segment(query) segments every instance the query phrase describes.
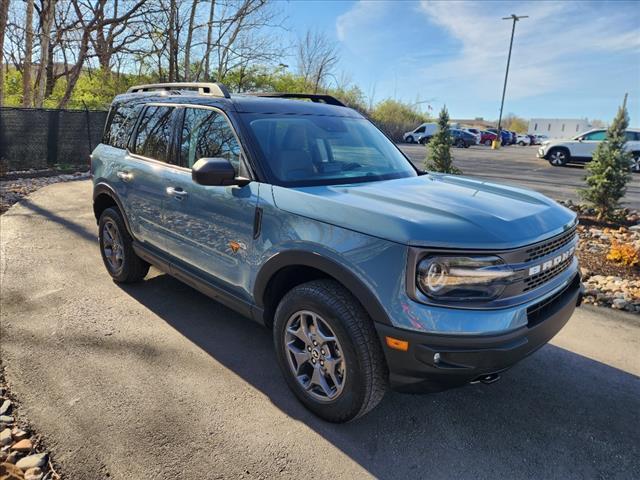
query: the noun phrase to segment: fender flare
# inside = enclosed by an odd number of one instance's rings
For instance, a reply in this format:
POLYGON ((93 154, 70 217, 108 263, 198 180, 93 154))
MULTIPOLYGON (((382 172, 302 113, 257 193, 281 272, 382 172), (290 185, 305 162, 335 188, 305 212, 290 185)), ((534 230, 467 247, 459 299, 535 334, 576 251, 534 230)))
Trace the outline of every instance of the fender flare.
POLYGON ((116 204, 124 220, 125 225, 130 235, 134 238, 128 219, 123 206, 116 192, 111 186, 104 182, 100 182, 94 186, 93 193, 94 214, 96 217, 96 221, 99 221, 95 208, 95 201, 97 197, 104 194, 110 197, 116 204))
POLYGON ((261 309, 265 308, 265 295, 268 284, 275 274, 283 268, 291 266, 304 266, 316 269, 335 279, 351 292, 361 304, 373 321, 390 325, 391 323, 385 310, 371 289, 354 273, 342 264, 316 251, 298 250, 288 250, 275 254, 264 263, 257 275, 253 291, 255 305, 261 309))

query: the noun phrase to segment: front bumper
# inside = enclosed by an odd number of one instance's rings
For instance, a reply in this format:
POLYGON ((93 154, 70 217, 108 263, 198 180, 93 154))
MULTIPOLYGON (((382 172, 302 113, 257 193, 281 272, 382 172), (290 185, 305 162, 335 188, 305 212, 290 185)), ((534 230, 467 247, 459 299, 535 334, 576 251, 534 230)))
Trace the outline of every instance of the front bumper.
MULTIPOLYGON (((582 298, 582 286, 578 274, 565 288, 540 302, 527 308, 528 324, 505 334, 481 335, 442 335, 416 332, 377 323, 376 328, 382 343, 390 373, 390 384, 393 389, 406 392, 432 392, 444 390, 487 378, 495 378, 495 375, 509 368, 544 345, 559 332, 569 319, 582 298), (410 342, 408 351, 401 351, 390 348, 384 338, 388 336, 410 342), (439 361, 434 361, 435 353, 439 353, 439 361)), ((473 311, 468 311, 469 315, 473 315, 473 311)))
POLYGON ((537 157, 540 158, 546 158, 546 153, 545 148, 541 147, 537 149, 537 157))

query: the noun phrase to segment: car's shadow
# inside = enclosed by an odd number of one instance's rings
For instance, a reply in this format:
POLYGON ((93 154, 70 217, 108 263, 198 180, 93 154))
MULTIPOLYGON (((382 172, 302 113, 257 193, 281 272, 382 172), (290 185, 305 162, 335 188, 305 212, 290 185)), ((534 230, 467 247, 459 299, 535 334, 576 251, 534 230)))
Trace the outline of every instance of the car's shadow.
POLYGON ((145 306, 212 357, 270 398, 274 405, 290 416, 307 424, 376 477, 386 478, 425 477, 437 478, 468 477, 488 478, 629 476, 639 478, 640 430, 636 419, 640 404, 640 380, 635 376, 557 347, 549 345, 508 372, 501 381, 490 386, 471 386, 438 394, 420 396, 389 393, 379 407, 366 416, 346 425, 330 424, 318 419, 303 408, 288 390, 279 372, 273 350, 270 331, 242 317, 167 275, 160 274, 138 284, 123 286, 123 290, 145 306))

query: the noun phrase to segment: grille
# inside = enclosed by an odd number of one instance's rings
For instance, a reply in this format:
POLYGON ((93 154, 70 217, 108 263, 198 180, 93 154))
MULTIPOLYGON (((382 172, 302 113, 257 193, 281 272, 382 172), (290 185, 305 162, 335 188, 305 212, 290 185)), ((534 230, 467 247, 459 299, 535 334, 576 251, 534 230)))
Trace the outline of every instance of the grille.
POLYGON ((571 242, 575 237, 575 232, 576 228, 575 225, 572 229, 550 240, 526 250, 527 257, 526 262, 541 258, 571 242))
POLYGON ((525 280, 524 292, 531 290, 541 285, 547 281, 554 277, 570 266, 573 260, 573 255, 562 262, 545 271, 538 274, 532 276, 525 280))

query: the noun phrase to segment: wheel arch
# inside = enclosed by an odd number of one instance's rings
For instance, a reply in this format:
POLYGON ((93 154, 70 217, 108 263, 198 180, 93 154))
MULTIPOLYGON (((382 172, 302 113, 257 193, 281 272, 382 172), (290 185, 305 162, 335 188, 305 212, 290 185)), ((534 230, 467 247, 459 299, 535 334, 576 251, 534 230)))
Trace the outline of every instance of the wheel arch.
POLYGON ((373 321, 390 324, 387 314, 377 298, 368 286, 349 269, 336 261, 316 252, 300 250, 291 250, 275 254, 264 264, 257 275, 254 287, 254 300, 257 306, 264 311, 263 318, 264 324, 270 327, 273 323, 273 315, 282 297, 292 288, 303 283, 320 278, 326 278, 334 280, 348 290, 357 299, 373 321))
POLYGON ((122 204, 113 188, 104 183, 99 183, 94 187, 93 196, 93 205, 94 215, 98 223, 102 212, 108 208, 115 207, 119 210, 129 234, 133 237, 132 231, 129 222, 122 204))

